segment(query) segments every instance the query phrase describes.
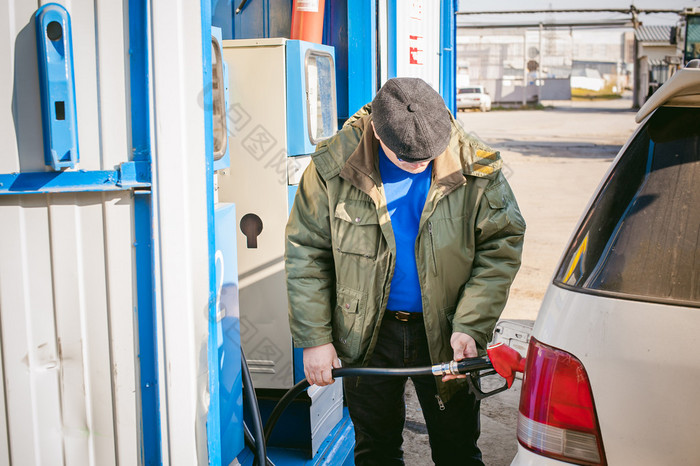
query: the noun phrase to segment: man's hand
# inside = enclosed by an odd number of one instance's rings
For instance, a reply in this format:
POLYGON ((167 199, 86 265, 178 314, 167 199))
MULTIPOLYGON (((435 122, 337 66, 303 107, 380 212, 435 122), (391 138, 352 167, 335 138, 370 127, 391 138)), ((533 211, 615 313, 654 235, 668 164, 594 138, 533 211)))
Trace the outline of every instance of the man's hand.
MULTIPOLYGON (((478 354, 476 344, 474 339, 468 334, 460 332, 454 332, 451 337, 450 342, 454 353, 453 358, 456 362, 466 358, 478 357, 478 354)), ((460 375, 449 375, 443 376, 442 380, 446 381, 458 378, 466 378, 465 374, 460 375)))
POLYGON ((320 386, 330 385, 334 382, 331 371, 332 368, 340 368, 341 365, 334 347, 331 342, 326 344, 314 347, 304 348, 303 353, 304 372, 306 377, 310 384, 314 384, 320 386))

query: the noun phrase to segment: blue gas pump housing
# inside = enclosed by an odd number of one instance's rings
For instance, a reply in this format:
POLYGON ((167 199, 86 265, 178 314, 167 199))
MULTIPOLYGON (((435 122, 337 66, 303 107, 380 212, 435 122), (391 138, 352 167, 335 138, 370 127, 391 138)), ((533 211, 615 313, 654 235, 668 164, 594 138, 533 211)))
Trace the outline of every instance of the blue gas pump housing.
POLYGON ((216 358, 217 373, 209 375, 218 378, 219 415, 222 464, 230 464, 243 449, 243 408, 241 363, 240 318, 238 292, 238 280, 237 253, 235 236, 230 233, 236 229, 236 210, 233 204, 224 203, 216 205, 215 212, 216 263, 217 293, 216 298, 215 335, 210 335, 216 339, 216 353, 212 356, 216 358))
MULTIPOLYGON (((222 464, 231 464, 244 447, 240 325, 237 246, 236 235, 230 233, 236 230, 236 209, 234 204, 217 202, 214 211, 214 258, 216 273, 216 304, 210 312, 209 341, 209 372, 210 390, 209 437, 210 459, 220 460, 222 464)), ((223 59, 221 28, 211 26, 212 75, 212 103, 211 112, 213 136, 212 163, 214 172, 230 167, 228 120, 228 77, 227 66, 223 59)))
POLYGON ((39 9, 35 15, 38 65, 43 126, 43 135, 45 164, 55 171, 59 171, 65 168, 74 168, 79 159, 78 146, 78 134, 72 42, 72 32, 69 12, 62 6, 51 2, 39 9))

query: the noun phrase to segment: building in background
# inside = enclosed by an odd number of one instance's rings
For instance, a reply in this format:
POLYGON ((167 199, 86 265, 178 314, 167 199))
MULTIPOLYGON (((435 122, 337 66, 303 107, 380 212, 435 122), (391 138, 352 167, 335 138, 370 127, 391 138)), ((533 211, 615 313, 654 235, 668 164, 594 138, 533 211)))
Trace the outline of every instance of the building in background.
POLYGON ((634 60, 625 61, 622 31, 601 31, 541 28, 507 28, 493 29, 458 27, 457 38, 457 66, 461 73, 466 74, 471 85, 484 85, 495 103, 506 104, 523 104, 546 100, 568 100, 575 95, 620 94, 631 85, 629 78, 634 60))
POLYGON ((483 85, 495 104, 523 104, 546 100, 568 100, 573 96, 587 97, 620 95, 627 89, 635 89, 635 73, 636 77, 635 107, 640 105, 681 66, 682 28, 667 25, 639 26, 635 29, 585 29, 534 27, 493 28, 457 26, 457 54, 458 84, 483 85))
POLYGON ((634 100, 640 105, 661 85, 669 79, 681 66, 681 50, 679 43, 683 42, 678 40, 678 27, 666 26, 639 26, 634 33, 637 50, 639 73, 639 84, 634 100))

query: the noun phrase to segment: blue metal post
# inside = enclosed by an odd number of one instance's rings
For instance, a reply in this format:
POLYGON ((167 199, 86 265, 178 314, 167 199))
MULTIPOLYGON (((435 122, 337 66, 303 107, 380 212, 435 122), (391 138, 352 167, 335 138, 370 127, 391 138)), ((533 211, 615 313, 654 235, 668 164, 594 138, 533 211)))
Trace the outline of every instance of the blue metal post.
MULTIPOLYGON (((156 329, 156 321, 154 299, 154 267, 152 221, 152 197, 150 189, 134 190, 134 216, 137 298, 137 302, 142 425, 142 456, 145 465, 154 466, 162 464, 161 449, 161 433, 157 362, 156 329)), ((146 0, 129 0, 129 34, 131 114, 131 123, 133 164, 141 166, 150 186, 151 139, 150 134, 150 107, 149 92, 150 88, 148 26, 148 5, 146 0)))
POLYGON ((218 346, 217 342, 216 297, 217 292, 216 279, 216 264, 214 192, 213 145, 213 106, 211 82, 212 82, 211 23, 211 0, 200 0, 201 12, 201 36, 202 52, 204 133, 205 155, 203 162, 206 169, 206 203, 208 230, 208 260, 209 286, 208 313, 208 362, 210 402, 207 417, 207 438, 209 465, 221 465, 221 440, 219 394, 218 346))
POLYGON ((151 161, 150 116, 150 106, 149 97, 150 81, 148 47, 147 4, 146 0, 129 0, 129 6, 130 74, 131 106, 133 161, 151 161))
POLYGON ((159 409, 159 399, 156 344, 156 322, 153 302, 154 298, 153 255, 151 221, 151 191, 134 191, 135 246, 137 291, 137 297, 139 337, 139 352, 143 437, 142 455, 146 465, 153 466, 162 464, 160 448, 161 448, 159 409))
POLYGON ((347 18, 348 6, 348 0, 334 0, 326 2, 324 24, 324 34, 323 43, 334 47, 335 53, 336 87, 337 111, 339 126, 350 116, 348 113, 348 54, 349 38, 347 34, 348 16, 347 18))
POLYGON ((387 80, 397 76, 397 0, 388 0, 387 5, 387 80))
POLYGON ((348 2, 348 37, 350 38, 348 48, 348 105, 349 115, 353 114, 374 97, 377 89, 377 53, 376 11, 374 0, 354 0, 348 2))
POLYGON ((441 3, 441 18, 440 47, 441 51, 440 62, 440 91, 447 106, 453 114, 456 112, 456 86, 455 82, 456 78, 456 18, 455 14, 457 6, 456 0, 443 0, 441 3))

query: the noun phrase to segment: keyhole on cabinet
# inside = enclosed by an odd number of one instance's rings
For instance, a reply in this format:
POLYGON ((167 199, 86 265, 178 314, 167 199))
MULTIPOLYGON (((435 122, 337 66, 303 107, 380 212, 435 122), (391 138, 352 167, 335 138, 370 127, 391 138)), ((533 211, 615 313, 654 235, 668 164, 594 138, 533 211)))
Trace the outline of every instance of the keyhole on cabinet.
POLYGON ((241 230, 247 239, 247 248, 257 248, 257 238, 263 230, 263 223, 259 216, 250 212, 241 218, 240 225, 241 230))

